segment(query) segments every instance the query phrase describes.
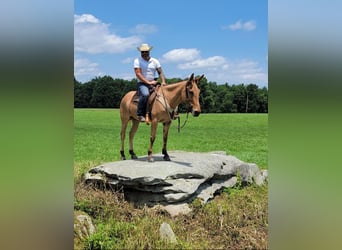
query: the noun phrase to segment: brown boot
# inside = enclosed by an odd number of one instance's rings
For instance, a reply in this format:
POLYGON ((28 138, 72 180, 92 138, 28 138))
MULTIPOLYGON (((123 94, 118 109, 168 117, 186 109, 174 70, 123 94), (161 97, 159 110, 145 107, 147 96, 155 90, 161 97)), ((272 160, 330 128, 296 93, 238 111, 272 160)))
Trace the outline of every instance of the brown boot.
POLYGON ((146 116, 145 121, 147 125, 150 125, 151 121, 148 114, 146 114, 146 116))

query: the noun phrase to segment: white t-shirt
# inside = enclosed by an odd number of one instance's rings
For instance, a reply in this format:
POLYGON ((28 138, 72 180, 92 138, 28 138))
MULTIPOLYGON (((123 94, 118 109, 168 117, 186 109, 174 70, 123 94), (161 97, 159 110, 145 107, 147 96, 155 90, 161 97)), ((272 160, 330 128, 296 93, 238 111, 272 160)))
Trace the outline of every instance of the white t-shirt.
POLYGON ((151 57, 149 60, 150 61, 146 61, 141 57, 134 59, 134 68, 141 68, 141 71, 143 75, 146 79, 150 81, 154 79, 157 71, 157 68, 161 67, 161 66, 160 62, 156 59, 151 57))

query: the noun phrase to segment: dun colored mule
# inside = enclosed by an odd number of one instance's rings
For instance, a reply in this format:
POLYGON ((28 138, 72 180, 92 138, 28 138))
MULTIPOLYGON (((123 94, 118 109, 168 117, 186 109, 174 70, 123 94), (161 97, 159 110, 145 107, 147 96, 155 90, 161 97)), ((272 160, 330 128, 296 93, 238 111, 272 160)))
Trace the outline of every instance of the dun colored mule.
MULTIPOLYGON (((151 108, 151 129, 150 144, 148 150, 148 161, 153 162, 152 152, 153 144, 155 140, 158 123, 163 123, 163 143, 162 152, 166 161, 170 161, 170 158, 167 152, 167 147, 168 133, 172 120, 171 114, 180 103, 190 103, 192 110, 192 115, 196 117, 200 115, 201 111, 199 100, 200 91, 197 84, 204 76, 204 75, 194 78, 194 74, 192 74, 189 79, 177 83, 161 86, 157 89, 157 96, 151 108)), ((133 101, 136 91, 129 91, 122 99, 120 105, 121 127, 121 159, 125 161, 124 145, 126 130, 129 121, 132 120, 132 126, 129 135, 129 152, 132 159, 138 159, 133 149, 133 144, 134 136, 138 128, 140 123, 136 114, 137 110, 137 102, 133 101)))

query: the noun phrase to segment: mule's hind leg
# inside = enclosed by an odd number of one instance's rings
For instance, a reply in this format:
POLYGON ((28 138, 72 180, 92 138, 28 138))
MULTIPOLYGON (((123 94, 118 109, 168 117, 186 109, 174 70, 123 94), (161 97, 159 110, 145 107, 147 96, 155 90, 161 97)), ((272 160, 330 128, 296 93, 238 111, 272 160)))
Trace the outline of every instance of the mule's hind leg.
POLYGON ((132 159, 138 159, 138 158, 135 153, 133 148, 133 144, 134 136, 139 126, 139 121, 138 121, 134 119, 132 121, 132 125, 129 135, 129 152, 131 156, 132 159))
POLYGON ((164 154, 163 160, 164 159, 165 161, 169 161, 171 160, 167 152, 167 146, 168 134, 171 123, 172 122, 168 122, 163 124, 163 143, 162 154, 164 154))

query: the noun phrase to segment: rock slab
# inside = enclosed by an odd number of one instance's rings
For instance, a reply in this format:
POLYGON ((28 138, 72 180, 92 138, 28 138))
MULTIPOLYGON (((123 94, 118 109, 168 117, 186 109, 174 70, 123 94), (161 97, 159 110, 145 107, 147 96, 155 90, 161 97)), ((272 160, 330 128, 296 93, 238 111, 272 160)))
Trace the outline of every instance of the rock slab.
POLYGON ((177 151, 168 152, 172 161, 164 161, 162 155, 154 155, 155 161, 151 163, 147 161, 147 156, 134 160, 119 161, 102 164, 91 169, 85 175, 86 182, 98 182, 124 188, 127 199, 137 203, 152 206, 156 204, 176 204, 182 202, 191 202, 194 198, 199 198, 206 202, 215 196, 214 194, 226 187, 231 187, 235 185, 240 177, 241 182, 252 183, 254 182, 258 185, 262 185, 267 178, 267 170, 261 171, 255 163, 246 163, 236 158, 221 151, 205 153, 177 151))

